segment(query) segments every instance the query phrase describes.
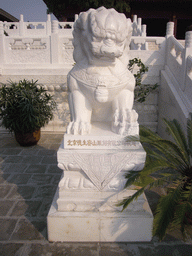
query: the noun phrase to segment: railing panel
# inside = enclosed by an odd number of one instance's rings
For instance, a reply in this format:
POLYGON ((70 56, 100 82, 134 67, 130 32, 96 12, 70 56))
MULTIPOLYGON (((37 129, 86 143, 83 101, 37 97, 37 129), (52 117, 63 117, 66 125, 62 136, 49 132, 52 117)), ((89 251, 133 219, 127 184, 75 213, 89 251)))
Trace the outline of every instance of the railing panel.
POLYGON ((41 36, 41 37, 45 35, 46 35, 46 22, 40 22, 42 23, 36 22, 25 22, 24 25, 24 35, 27 36, 33 36, 31 37, 38 36, 36 37, 41 36))
POLYGON ((46 38, 22 38, 18 37, 12 38, 6 37, 5 40, 5 49, 6 55, 5 53, 6 64, 40 64, 45 63, 49 64, 50 62, 50 41, 48 37, 46 38))
POLYGON ((17 22, 4 22, 3 24, 3 28, 5 32, 5 35, 8 36, 18 36, 19 34, 19 23, 17 22))
POLYGON ((178 84, 182 84, 183 80, 183 67, 182 69, 184 54, 184 46, 177 41, 177 39, 172 36, 167 39, 168 41, 167 58, 167 65, 171 71, 175 78, 178 82, 178 84))
POLYGON ((190 102, 191 102, 192 98, 192 56, 188 56, 186 63, 186 67, 185 82, 185 88, 184 93, 186 97, 187 97, 190 102))

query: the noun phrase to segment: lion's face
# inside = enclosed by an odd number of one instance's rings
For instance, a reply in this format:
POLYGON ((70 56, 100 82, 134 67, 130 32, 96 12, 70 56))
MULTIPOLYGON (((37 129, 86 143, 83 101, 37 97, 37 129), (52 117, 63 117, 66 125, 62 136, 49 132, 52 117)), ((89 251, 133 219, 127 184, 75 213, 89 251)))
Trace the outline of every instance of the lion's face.
POLYGON ((109 33, 111 32, 107 33, 106 37, 102 38, 103 37, 98 37, 92 36, 92 41, 88 43, 90 43, 90 45, 92 54, 97 58, 99 58, 102 60, 107 60, 109 59, 114 60, 114 59, 119 57, 122 56, 124 50, 125 44, 125 40, 117 40, 114 33, 109 33))
MULTIPOLYGON (((127 20, 124 14, 120 14, 113 9, 106 9, 102 7, 96 10, 91 9, 87 12, 82 14, 79 18, 79 23, 78 25, 82 24, 81 34, 79 32, 81 46, 82 44, 83 51, 87 57, 90 64, 95 64, 99 63, 103 65, 109 65, 109 63, 114 63, 116 59, 122 56, 129 36, 130 36, 131 28, 130 21, 127 20)), ((80 26, 77 27, 80 28, 80 26)))

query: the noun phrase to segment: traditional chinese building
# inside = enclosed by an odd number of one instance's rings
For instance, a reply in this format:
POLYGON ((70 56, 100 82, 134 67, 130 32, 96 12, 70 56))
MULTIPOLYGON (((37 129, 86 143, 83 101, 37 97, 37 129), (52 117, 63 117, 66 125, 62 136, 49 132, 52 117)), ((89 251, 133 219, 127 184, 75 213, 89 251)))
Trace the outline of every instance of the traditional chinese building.
POLYGON ((2 9, 0 7, 0 21, 14 22, 18 22, 19 20, 13 16, 2 9))
POLYGON ((172 21, 175 23, 175 29, 174 34, 177 39, 185 39, 185 34, 186 28, 192 24, 192 0, 130 0, 131 12, 131 17, 136 14, 137 16, 142 18, 142 23, 147 25, 147 32, 148 36, 156 35, 157 36, 164 36, 166 26, 167 22, 172 21))
MULTIPOLYGON (((177 39, 185 39, 185 34, 186 28, 192 24, 192 0, 127 0, 129 3, 131 9, 130 13, 126 13, 127 17, 133 18, 133 15, 137 15, 139 17, 143 19, 142 24, 147 24, 147 36, 165 36, 166 26, 167 22, 172 21, 175 23, 175 29, 174 34, 177 39)), ((53 13, 59 21, 73 21, 74 17, 74 14, 78 13, 83 10, 77 9, 73 9, 69 6, 67 9, 67 17, 63 17, 62 12, 62 7, 58 13, 53 13)), ((43 0, 47 5, 49 1, 43 0)))

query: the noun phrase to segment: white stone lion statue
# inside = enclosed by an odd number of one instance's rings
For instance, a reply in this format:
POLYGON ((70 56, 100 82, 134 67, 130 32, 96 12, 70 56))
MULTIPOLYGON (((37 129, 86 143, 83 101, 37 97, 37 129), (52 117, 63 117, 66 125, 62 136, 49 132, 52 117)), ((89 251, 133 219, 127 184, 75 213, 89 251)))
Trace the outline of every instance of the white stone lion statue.
POLYGON ((127 68, 129 46, 132 29, 130 19, 127 19, 124 14, 120 14, 113 9, 108 9, 101 7, 97 9, 91 9, 86 12, 82 12, 74 25, 74 29, 73 34, 74 38, 73 42, 74 48, 74 59, 76 63, 68 75, 69 103, 71 117, 71 121, 67 128, 67 134, 78 134, 85 135, 90 133, 91 129, 91 122, 96 121, 100 122, 111 121, 111 130, 115 133, 122 135, 127 135, 132 133, 133 127, 137 127, 137 113, 132 109, 133 105, 134 97, 135 78, 127 68))

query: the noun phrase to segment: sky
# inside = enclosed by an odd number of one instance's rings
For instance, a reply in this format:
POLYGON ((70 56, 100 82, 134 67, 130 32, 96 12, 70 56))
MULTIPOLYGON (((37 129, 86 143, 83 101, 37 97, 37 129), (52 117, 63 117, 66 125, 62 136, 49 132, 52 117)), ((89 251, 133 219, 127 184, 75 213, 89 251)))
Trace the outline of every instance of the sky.
MULTIPOLYGON (((46 4, 42 1, 44 0, 1 0, 0 4, 0 8, 7 12, 13 16, 18 19, 20 18, 20 14, 23 14, 24 16, 24 21, 27 22, 27 21, 34 22, 45 22, 47 19, 47 13, 46 15, 47 8, 46 4)), ((51 20, 56 19, 54 15, 51 15, 51 20)))

